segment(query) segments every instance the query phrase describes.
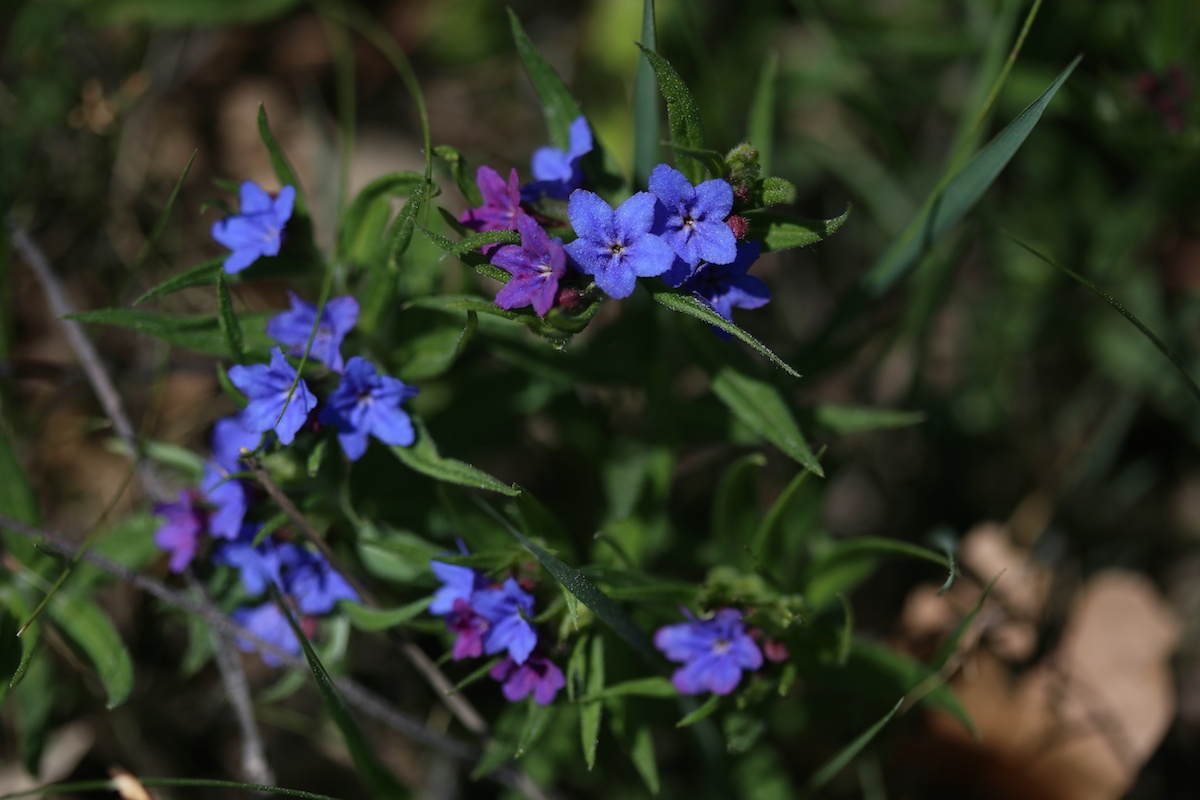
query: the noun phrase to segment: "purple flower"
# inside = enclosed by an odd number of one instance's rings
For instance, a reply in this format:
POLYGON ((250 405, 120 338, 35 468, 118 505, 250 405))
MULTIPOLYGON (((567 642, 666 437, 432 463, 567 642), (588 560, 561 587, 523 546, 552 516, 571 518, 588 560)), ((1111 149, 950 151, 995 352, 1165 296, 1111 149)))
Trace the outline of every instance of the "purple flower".
POLYGON ((507 657, 495 665, 489 673, 492 678, 503 683, 502 692, 511 703, 524 699, 532 692, 536 703, 543 706, 548 705, 553 701, 558 691, 565 686, 565 680, 561 669, 548 659, 541 656, 533 656, 519 666, 512 658, 507 657))
POLYGON ((730 694, 740 681, 742 670, 756 670, 763 664, 761 651, 746 631, 740 612, 734 609, 721 609, 711 619, 703 620, 692 618, 688 622, 662 627, 655 633, 654 644, 669 660, 685 664, 672 675, 673 686, 682 694, 694 695, 707 691, 720 695, 730 694))
POLYGON ((258 364, 249 366, 235 365, 228 370, 229 379, 248 399, 248 404, 238 417, 240 423, 247 431, 261 433, 274 429, 281 444, 288 445, 293 441, 296 433, 304 424, 310 411, 316 406, 317 402, 302 379, 296 382, 297 372, 288 362, 279 348, 272 348, 270 365, 258 364), (295 389, 289 402, 288 396, 294 381, 295 389))
POLYGON ((453 608, 446 616, 446 623, 449 630, 457 634, 453 652, 454 661, 481 656, 483 652, 484 638, 490 627, 490 623, 476 612, 466 600, 459 598, 454 600, 453 608))
POLYGON ((204 498, 213 507, 207 521, 208 533, 214 537, 233 540, 238 538, 246 510, 246 500, 244 488, 240 482, 234 479, 226 479, 223 469, 213 461, 205 464, 205 470, 201 488, 204 498))
POLYGON ((460 215, 459 220, 466 228, 476 231, 516 230, 516 220, 526 214, 520 205, 521 199, 516 168, 512 170, 507 185, 497 171, 487 166, 480 166, 476 174, 476 181, 484 201, 484 205, 464 212, 460 215))
POLYGON ((654 229, 673 249, 682 260, 693 267, 703 261, 716 264, 729 264, 736 256, 736 237, 724 220, 731 213, 734 199, 731 185, 722 179, 711 179, 694 187, 681 172, 665 164, 658 164, 649 177, 649 188, 659 203, 654 229))
POLYGON ((542 195, 558 199, 567 199, 572 192, 583 185, 582 157, 593 150, 593 137, 586 119, 582 114, 572 122, 569 131, 569 146, 567 152, 547 145, 534 152, 532 160, 532 172, 536 181, 521 188, 522 198, 533 203, 542 195))
MULTIPOLYGON (((240 607, 233 612, 231 617, 234 622, 264 641, 275 645, 285 651, 299 656, 301 650, 301 645, 285 616, 273 603, 266 603, 255 607, 240 607)), ((281 662, 273 653, 261 652, 261 658, 268 666, 279 666, 281 662)), ((236 645, 244 652, 254 652, 258 647, 248 640, 239 638, 236 645)))
POLYGON ((761 307, 770 301, 770 290, 762 280, 746 273, 759 256, 761 248, 760 242, 745 242, 737 245, 737 255, 733 262, 728 264, 701 263, 692 275, 682 285, 683 289, 692 292, 709 303, 717 313, 731 321, 733 307, 749 309, 761 307))
POLYGON ((415 439, 414 427, 408 415, 400 406, 401 402, 416 395, 418 390, 405 384, 396 378, 378 374, 374 366, 363 358, 356 356, 347 361, 345 372, 338 386, 328 398, 318 418, 323 423, 337 428, 339 442, 347 457, 353 461, 358 460, 366 451, 369 436, 373 436, 388 445, 409 446, 415 439))
MULTIPOLYGON (((354 297, 346 296, 329 300, 322 311, 309 355, 337 373, 343 370, 343 361, 339 348, 344 338, 357 322, 359 306, 354 297)), ((289 292, 290 309, 275 316, 267 323, 266 333, 282 344, 290 346, 289 355, 302 356, 317 319, 317 307, 303 301, 293 293, 289 292)))
POLYGON ((237 417, 227 417, 217 421, 214 425, 211 443, 214 462, 231 474, 242 470, 241 455, 242 449, 252 452, 258 448, 262 439, 262 432, 250 432, 241 423, 237 417))
POLYGON ((324 556, 307 550, 300 550, 300 557, 290 564, 284 573, 285 593, 295 600, 297 607, 302 614, 320 615, 330 613, 340 600, 359 601, 359 596, 342 575, 338 573, 324 556))
POLYGON ((470 603, 475 612, 490 624, 484 636, 484 651, 490 656, 506 650, 516 664, 525 663, 537 642, 537 634, 529 620, 533 612, 533 597, 522 589, 514 578, 509 577, 502 586, 480 590, 472 595, 470 603))
POLYGON ((564 247, 582 273, 592 275, 600 288, 613 298, 624 298, 632 294, 637 277, 649 277, 661 275, 671 267, 675 257, 670 245, 650 231, 654 222, 656 199, 647 192, 636 193, 614 210, 596 194, 585 190, 577 190, 571 194, 568 206, 568 217, 579 238, 564 247))
POLYGON ((509 272, 513 278, 496 294, 496 303, 500 308, 511 309, 531 305, 539 316, 545 315, 553 305, 557 293, 559 280, 566 272, 566 255, 560 238, 550 239, 547 233, 529 216, 523 215, 516 221, 522 240, 521 246, 509 244, 499 248, 491 255, 491 263, 509 272))
POLYGON ((430 562, 430 566, 435 575, 444 585, 435 592, 428 610, 433 614, 441 616, 450 613, 459 599, 469 603, 474 592, 487 588, 490 584, 486 576, 477 570, 467 567, 443 563, 435 560, 430 562))
POLYGON ((251 181, 244 181, 240 188, 240 213, 215 222, 212 228, 212 236, 217 242, 233 251, 224 262, 225 273, 233 274, 245 269, 261 256, 273 256, 279 253, 284 227, 292 215, 295 196, 295 187, 285 185, 275 198, 251 181))
POLYGON ((155 544, 161 549, 170 553, 169 567, 172 572, 181 573, 194 558, 204 529, 202 513, 192 505, 192 491, 184 490, 179 493, 179 498, 177 502, 155 505, 154 514, 164 518, 164 522, 155 533, 154 538, 155 544))

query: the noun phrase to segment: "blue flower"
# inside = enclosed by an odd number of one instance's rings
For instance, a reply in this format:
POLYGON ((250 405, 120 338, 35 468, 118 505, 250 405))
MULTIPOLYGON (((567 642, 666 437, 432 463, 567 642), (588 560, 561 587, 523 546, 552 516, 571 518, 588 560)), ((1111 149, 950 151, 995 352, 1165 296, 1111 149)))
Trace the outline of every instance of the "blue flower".
POLYGON ((270 365, 257 364, 249 366, 235 365, 228 370, 229 379, 250 401, 238 417, 240 423, 247 431, 261 433, 274 429, 281 444, 289 445, 317 403, 303 379, 296 382, 297 372, 288 362, 279 348, 272 348, 270 365), (296 385, 289 403, 288 396, 294 381, 296 385))
POLYGON ((564 676, 560 668, 548 659, 541 656, 533 656, 518 666, 511 657, 506 657, 495 665, 489 673, 492 678, 503 683, 502 692, 510 702, 520 701, 532 693, 537 704, 544 706, 549 705, 554 699, 558 691, 565 686, 564 676))
POLYGON ((659 203, 654 229, 672 248, 682 261, 693 267, 704 261, 715 264, 729 264, 736 256, 736 237, 724 220, 732 212, 733 192, 729 183, 720 179, 711 179, 694 187, 681 172, 665 164, 658 164, 649 177, 649 189, 659 203))
POLYGON ((507 184, 495 169, 487 166, 480 166, 476 174, 476 181, 484 201, 484 205, 463 212, 458 219, 466 228, 476 231, 516 230, 516 221, 527 213, 520 206, 521 199, 516 168, 512 170, 507 184))
POLYGON ((378 374, 374 366, 363 358, 356 356, 347 361, 345 372, 338 386, 328 398, 318 418, 320 422, 337 428, 339 442, 347 457, 354 462, 365 453, 370 435, 389 445, 409 446, 415 439, 414 427, 408 415, 400 406, 401 402, 416 395, 418 390, 388 376, 378 374))
POLYGON ((213 506, 207 521, 208 532, 214 537, 232 540, 238 538, 246 510, 246 500, 244 488, 240 482, 234 479, 226 479, 225 471, 213 461, 205 464, 205 470, 201 488, 205 500, 213 506))
POLYGON ((245 181, 240 186, 240 213, 215 222, 212 228, 212 236, 217 242, 233 251, 224 262, 225 273, 233 274, 245 269, 261 256, 273 256, 279 254, 284 227, 293 213, 295 190, 293 186, 284 186, 275 198, 251 181, 245 181))
POLYGON ((285 593, 294 599, 299 610, 302 614, 319 615, 330 613, 340 600, 359 602, 359 596, 342 575, 338 573, 324 556, 307 550, 301 550, 301 556, 290 564, 284 574, 285 593))
MULTIPOLYGON (((770 291, 765 282, 746 273, 759 256, 762 247, 758 241, 738 243, 736 257, 732 263, 726 264, 701 263, 681 287, 708 302, 716 312, 726 319, 732 321, 732 311, 734 307, 748 309, 758 308, 770 301, 770 291)), ((717 333, 727 338, 728 334, 723 331, 717 333)))
POLYGON ((475 592, 487 588, 490 584, 486 576, 477 570, 467 567, 443 563, 438 561, 431 561, 430 566, 435 575, 444 585, 435 592, 428 610, 433 614, 441 616, 450 613, 458 600, 469 602, 475 592))
POLYGON ((283 571, 286 563, 299 561, 302 557, 301 550, 297 545, 285 542, 278 542, 268 537, 256 547, 252 542, 261 529, 262 525, 245 525, 239 539, 222 545, 215 553, 212 560, 215 564, 229 566, 238 570, 244 588, 250 595, 260 595, 267 591, 268 585, 273 584, 284 590, 283 571))
POLYGON ((550 239, 547 233, 530 217, 526 215, 517 219, 517 226, 522 238, 521 246, 511 244, 500 247, 491 255, 491 263, 509 272, 513 277, 496 295, 496 306, 509 309, 531 305, 539 316, 545 315, 553 305, 557 293, 559 279, 566 274, 566 255, 560 238, 550 239))
POLYGON ((596 194, 585 190, 577 190, 571 194, 568 206, 568 217, 578 237, 565 248, 581 272, 593 276, 597 285, 610 296, 619 299, 631 295, 638 277, 660 276, 670 268, 675 258, 674 251, 663 239, 650 232, 654 223, 656 199, 647 192, 636 193, 614 210, 596 194))
POLYGON ((685 664, 672 675, 673 686, 682 694, 694 695, 707 691, 720 695, 730 694, 740 681, 743 670, 756 670, 762 665, 762 654, 755 642, 747 633, 739 611, 732 609, 721 609, 708 620, 691 619, 684 623, 662 627, 655 633, 654 644, 669 660, 685 664))
POLYGON ((567 152, 547 145, 533 152, 532 172, 536 181, 521 188, 521 195, 526 201, 534 202, 542 195, 561 200, 567 199, 572 192, 583 185, 582 158, 593 150, 592 133, 585 117, 581 115, 572 122, 569 131, 569 146, 567 152))
POLYGON ((502 586, 477 591, 472 595, 470 603, 476 613, 488 621, 489 627, 483 637, 484 651, 490 656, 506 650, 516 664, 523 664, 537 643, 537 634, 529 620, 533 612, 533 597, 522 589, 514 578, 509 577, 502 586))
POLYGON ((161 549, 169 553, 169 567, 172 572, 181 573, 194 559, 204 529, 203 514, 192 505, 193 491, 182 490, 176 502, 155 505, 153 513, 165 519, 154 535, 155 544, 161 549))
POLYGON ((242 449, 251 452, 258 448, 262 439, 262 433, 248 431, 241 423, 237 417, 226 417, 217 421, 214 426, 211 442, 213 461, 227 472, 234 473, 242 470, 241 453, 242 449))
MULTIPOLYGON (((342 372, 343 360, 339 348, 344 338, 357 322, 359 306, 354 297, 347 296, 330 299, 323 309, 310 352, 311 356, 335 372, 342 372)), ((290 346, 289 355, 301 356, 313 330, 318 308, 303 301, 293 293, 289 292, 290 309, 275 316, 267 324, 266 333, 281 344, 290 346)))
MULTIPOLYGON (((272 603, 266 603, 255 607, 241 607, 233 611, 231 617, 234 622, 264 641, 274 645, 287 652, 297 655, 301 653, 301 644, 283 613, 272 603)), ((238 638, 237 645, 243 652, 254 652, 258 647, 247 639, 238 638)), ((273 653, 261 652, 261 658, 268 666, 279 666, 281 662, 273 653)))

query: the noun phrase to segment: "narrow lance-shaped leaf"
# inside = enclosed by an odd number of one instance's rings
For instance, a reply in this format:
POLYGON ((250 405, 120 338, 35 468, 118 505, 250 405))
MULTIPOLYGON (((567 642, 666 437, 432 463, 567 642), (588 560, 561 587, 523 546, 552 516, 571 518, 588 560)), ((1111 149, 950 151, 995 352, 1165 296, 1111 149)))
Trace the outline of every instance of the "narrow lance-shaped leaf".
POLYGON ((808 791, 810 795, 826 785, 860 753, 884 728, 899 711, 903 703, 903 697, 878 721, 849 744, 813 774, 808 783, 808 791))
POLYGON ((134 301, 132 305, 137 305, 147 300, 197 286, 211 285, 217 276, 223 272, 224 255, 201 263, 179 274, 167 279, 145 292, 134 301))
POLYGON ((413 421, 416 432, 416 441, 409 447, 391 447, 393 454, 408 467, 439 481, 497 492, 513 498, 520 494, 520 489, 503 483, 494 477, 464 462, 442 457, 422 421, 414 416, 413 421))
POLYGON ((327 712, 339 731, 356 767, 356 771, 375 797, 382 798, 405 798, 411 795, 383 766, 351 715, 344 701, 278 588, 272 583, 269 588, 272 600, 285 616, 294 634, 300 643, 327 712))
POLYGON ((294 187, 296 191, 294 209, 296 216, 307 216, 307 205, 304 193, 296 173, 271 130, 264 104, 259 104, 257 123, 260 137, 268 153, 273 170, 281 185, 294 187))
MULTIPOLYGON (((668 122, 672 143, 684 149, 707 150, 703 127, 698 107, 686 85, 668 61, 643 45, 639 45, 655 74, 661 92, 666 102, 668 122)), ((676 165, 692 184, 699 184, 704 178, 704 171, 701 164, 691 158, 678 159, 676 165)))
POLYGON ((428 198, 430 189, 428 184, 423 183, 410 195, 409 199, 397 215, 388 233, 388 254, 387 263, 393 269, 398 268, 399 259, 410 245, 418 216, 428 198))
POLYGON ((564 151, 569 149, 569 131, 571 123, 582 113, 580 106, 556 71, 538 52, 525 32, 516 14, 508 8, 512 35, 519 55, 542 105, 551 141, 556 148, 564 151))
MULTIPOLYGON (((650 173, 660 160, 659 155, 660 130, 661 126, 656 78, 647 56, 643 53, 639 59, 635 77, 634 102, 634 186, 647 186, 650 173)), ((648 51, 657 51, 655 0, 644 0, 641 39, 642 46, 648 51)))
MULTIPOLYGON (((590 772, 594 768, 603 712, 603 703, 597 702, 582 702, 580 709, 581 741, 587 767, 590 772)), ((605 679, 604 638, 598 633, 594 633, 591 638, 590 647, 590 656, 586 673, 586 696, 594 697, 600 694, 604 687, 605 679)))
POLYGON ((863 279, 863 286, 871 296, 877 296, 885 292, 923 257, 975 204, 1012 158, 1039 121, 1045 109, 1082 59, 1078 56, 1055 80, 1046 91, 1020 114, 958 173, 933 193, 917 216, 875 263, 863 279))
POLYGON ((423 598, 411 603, 392 609, 375 609, 347 601, 341 603, 340 607, 355 628, 365 631, 377 631, 390 629, 416 618, 425 611, 433 598, 423 598))
POLYGON ((776 81, 778 69, 779 57, 777 52, 772 51, 765 58, 750 109, 747 134, 749 141, 757 149, 759 156, 758 162, 764 173, 769 173, 772 161, 776 96, 776 81))
POLYGON ((640 726, 634 735, 630 755, 635 767, 653 795, 657 795, 660 790, 660 782, 652 733, 649 726, 640 726))
POLYGON ((245 363, 245 350, 244 341, 240 325, 233 310, 232 299, 226 282, 223 273, 219 273, 217 281, 220 330, 228 348, 229 353, 235 363, 245 363))
POLYGON ((408 171, 391 173, 378 177, 367 184, 357 195, 343 214, 338 239, 337 249, 339 254, 343 256, 348 252, 374 203, 387 198, 408 195, 423 185, 424 177, 421 173, 408 171))
POLYGON ((131 273, 138 274, 156 246, 172 210, 177 201, 183 185, 199 151, 193 151, 174 187, 149 236, 131 266, 131 273))
POLYGON ((107 706, 110 710, 120 705, 128 698, 133 686, 133 668, 129 654, 116 630, 109 619, 97 606, 82 598, 60 592, 55 594, 48 608, 48 614, 55 625, 84 655, 96 671, 107 693, 107 706))
POLYGON ((824 477, 823 469, 805 440, 795 419, 778 389, 766 382, 744 374, 729 366, 722 366, 712 380, 712 390, 741 422, 752 430, 762 436, 804 467, 819 476, 824 477))
MULTIPOLYGON (((214 316, 183 316, 117 308, 112 308, 69 314, 65 318, 87 323, 111 325, 130 329, 143 334, 158 338, 178 346, 219 356, 226 356, 229 352, 219 319, 214 316)), ((248 350, 263 353, 268 352, 272 342, 265 334, 265 326, 272 313, 243 314, 240 321, 244 324, 245 344, 248 350)))
POLYGON ((744 216, 750 221, 747 238, 762 242, 763 252, 774 252, 806 246, 819 242, 833 233, 848 219, 851 210, 849 206, 841 215, 825 220, 804 219, 781 211, 758 210, 746 212, 744 216))
POLYGON ((483 205, 483 199, 482 194, 475 181, 475 176, 471 171, 464 155, 458 149, 445 145, 440 145, 434 148, 434 156, 441 159, 450 165, 451 173, 456 185, 469 206, 476 207, 483 205))

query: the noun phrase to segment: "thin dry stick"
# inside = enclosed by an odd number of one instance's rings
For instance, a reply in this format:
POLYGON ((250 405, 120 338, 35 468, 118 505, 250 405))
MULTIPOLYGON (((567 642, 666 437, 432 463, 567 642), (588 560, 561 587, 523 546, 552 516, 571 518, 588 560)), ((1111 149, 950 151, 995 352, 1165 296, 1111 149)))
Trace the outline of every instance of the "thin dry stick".
MULTIPOLYGON (((144 458, 134 427, 126 414, 120 397, 108 376, 98 355, 79 323, 64 317, 73 311, 62 287, 43 252, 10 215, 6 219, 15 247, 29 265, 42 286, 50 309, 58 319, 70 344, 107 416, 117 433, 129 449, 145 492, 153 499, 160 502, 168 499, 170 494, 150 462, 144 458)), ((226 647, 216 646, 215 650, 219 670, 243 737, 243 770, 247 776, 270 777, 264 746, 258 731, 248 687, 240 662, 226 647)), ((85 556, 89 554, 85 547, 79 551, 85 556)), ((271 783, 255 778, 257 783, 271 783)))
MULTIPOLYGON (((400 635, 398 631, 393 631, 389 634, 395 638, 405 656, 435 690, 449 709, 466 728, 476 735, 483 736, 488 735, 488 726, 481 716, 465 698, 454 692, 454 686, 427 655, 415 644, 400 635)), ((341 565, 328 544, 291 500, 278 486, 258 461, 251 456, 244 460, 266 492, 292 522, 321 552, 329 562, 352 586, 367 606, 375 608, 379 607, 371 593, 346 570, 341 565)))
POLYGON ((136 460, 141 481, 148 495, 157 502, 169 499, 170 494, 143 456, 133 427, 124 410, 122 401, 106 372, 97 353, 78 322, 63 318, 73 312, 64 290, 43 252, 10 214, 6 220, 16 250, 33 271, 45 294, 48 306, 61 325, 71 347, 109 420, 136 460))

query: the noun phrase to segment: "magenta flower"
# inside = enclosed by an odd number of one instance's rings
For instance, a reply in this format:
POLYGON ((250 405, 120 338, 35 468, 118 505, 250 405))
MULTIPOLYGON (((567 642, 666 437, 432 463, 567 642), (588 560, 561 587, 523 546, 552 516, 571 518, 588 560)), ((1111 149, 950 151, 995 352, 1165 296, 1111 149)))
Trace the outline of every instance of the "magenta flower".
POLYGON ((480 166, 476 174, 476 181, 485 202, 482 206, 464 211, 458 219, 466 227, 477 232, 517 229, 517 220, 526 214, 520 205, 521 199, 516 168, 512 170, 507 185, 497 171, 487 166, 480 166))
POLYGON ((539 316, 544 316, 551 308, 557 294, 559 280, 566 274, 566 254, 560 238, 551 238, 528 214, 517 218, 517 227, 522 239, 521 245, 503 245, 491 255, 491 263, 509 272, 513 277, 496 295, 496 305, 507 310, 531 305, 539 316))
POLYGON ((762 665, 763 657, 757 645, 747 633, 739 611, 732 609, 721 609, 710 619, 697 619, 688 614, 689 622, 662 627, 655 633, 654 644, 669 660, 685 664, 672 675, 672 684, 682 694, 693 695, 708 691, 720 695, 730 694, 741 680, 743 670, 755 671, 762 665))
POLYGON ((561 669, 547 658, 540 656, 532 656, 522 664, 518 665, 512 658, 506 656, 503 660, 496 664, 489 673, 492 678, 503 683, 502 690, 505 697, 511 702, 520 701, 532 693, 537 704, 544 706, 549 705, 554 699, 558 691, 565 686, 565 679, 561 669))
POLYGON ((194 558, 204 531, 204 514, 192 505, 193 490, 184 490, 179 493, 179 499, 173 503, 159 504, 154 507, 155 514, 163 518, 163 522, 154 535, 155 545, 170 554, 168 565, 171 571, 178 573, 183 571, 194 558))

